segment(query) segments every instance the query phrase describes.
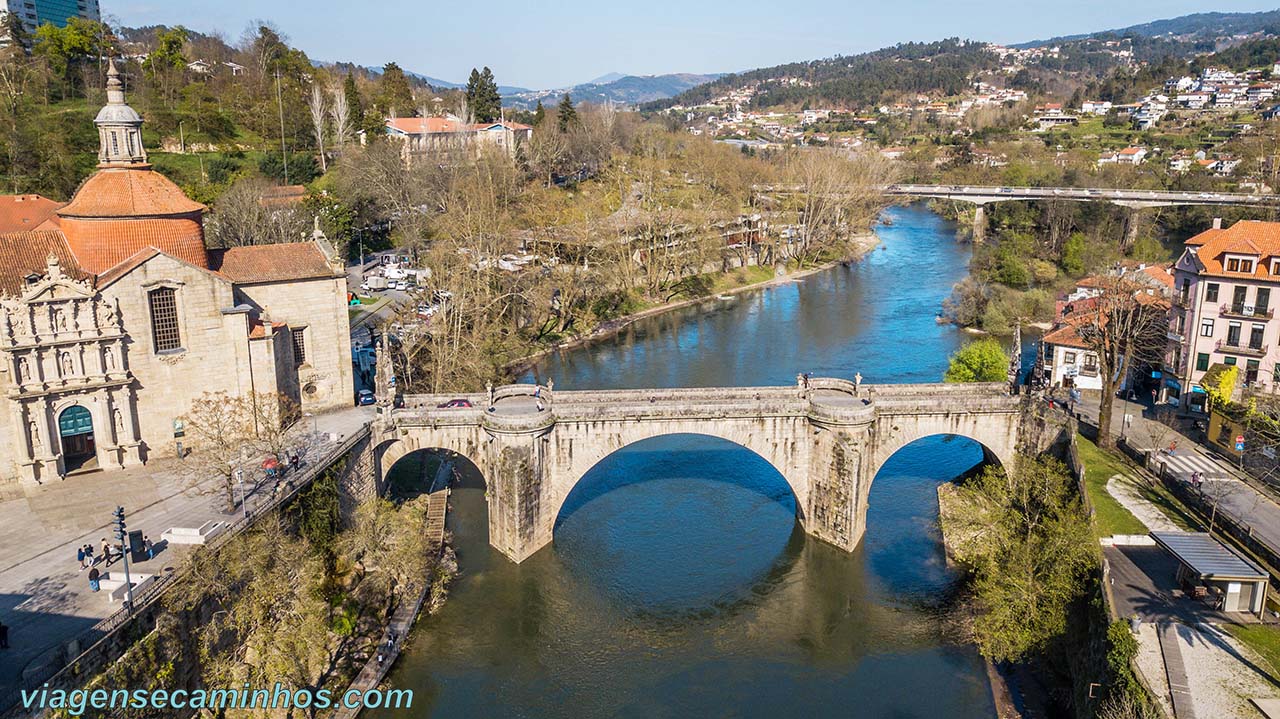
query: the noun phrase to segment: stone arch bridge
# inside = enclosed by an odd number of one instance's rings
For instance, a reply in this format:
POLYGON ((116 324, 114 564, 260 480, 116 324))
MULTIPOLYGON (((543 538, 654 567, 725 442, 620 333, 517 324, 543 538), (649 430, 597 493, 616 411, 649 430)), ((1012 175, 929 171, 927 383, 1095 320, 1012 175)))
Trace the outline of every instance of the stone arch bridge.
POLYGON ((403 408, 382 407, 373 429, 380 488, 395 461, 420 448, 456 451, 474 462, 486 478, 490 544, 518 563, 549 543, 561 506, 583 475, 606 456, 634 442, 662 435, 689 433, 723 438, 755 452, 774 466, 795 494, 800 521, 809 534, 851 552, 864 534, 868 496, 874 475, 893 453, 914 440, 937 434, 961 435, 981 442, 988 457, 1009 467, 1019 446, 1023 413, 1020 398, 1009 394, 1007 384, 860 385, 845 380, 813 378, 804 386, 588 391, 556 391, 539 385, 509 385, 485 394, 405 395, 403 408), (439 407, 455 399, 466 399, 472 407, 439 407))

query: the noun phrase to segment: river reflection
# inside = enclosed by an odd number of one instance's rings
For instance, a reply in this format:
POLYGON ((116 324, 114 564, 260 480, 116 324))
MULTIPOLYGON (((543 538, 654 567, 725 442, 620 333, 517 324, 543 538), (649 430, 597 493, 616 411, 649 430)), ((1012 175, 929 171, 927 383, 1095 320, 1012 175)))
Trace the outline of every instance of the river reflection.
MULTIPOLYGON (((463 571, 442 611, 419 622, 411 648, 391 676, 393 686, 415 689, 414 716, 471 717, 991 717, 988 687, 974 649, 949 641, 943 609, 956 578, 944 560, 936 526, 936 486, 970 469, 982 456, 979 445, 964 439, 933 437, 906 446, 883 467, 872 486, 866 538, 853 554, 805 537, 797 522, 794 498, 785 480, 763 458, 720 439, 674 434, 638 443, 609 456, 586 475, 564 505, 552 545, 516 566, 488 547, 483 481, 472 470, 453 494, 449 521, 463 571)), ((847 376, 858 370, 870 381, 937 381, 961 334, 933 320, 942 299, 964 272, 968 251, 954 242, 953 229, 920 207, 891 210, 895 223, 881 232, 886 245, 863 263, 722 303, 707 313, 687 312, 639 323, 616 340, 552 358, 537 371, 567 388, 790 383, 798 371, 847 376)))

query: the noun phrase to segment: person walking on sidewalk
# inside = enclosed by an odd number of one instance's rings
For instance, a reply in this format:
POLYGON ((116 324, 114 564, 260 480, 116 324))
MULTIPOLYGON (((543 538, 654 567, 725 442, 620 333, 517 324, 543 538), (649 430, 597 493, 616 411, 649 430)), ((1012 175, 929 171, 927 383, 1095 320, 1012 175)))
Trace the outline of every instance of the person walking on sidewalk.
POLYGON ((77 571, 83 572, 86 567, 86 559, 85 546, 81 545, 78 549, 77 554, 77 558, 79 565, 79 570, 77 571))
POLYGON ((93 552, 93 547, 91 543, 87 543, 84 547, 86 566, 91 568, 96 562, 93 552))
POLYGON ((97 592, 100 590, 100 584, 99 580, 101 575, 97 567, 91 568, 88 576, 89 586, 92 592, 97 592))
POLYGON ((111 545, 104 536, 101 541, 101 548, 104 566, 110 566, 113 560, 112 557, 111 545))

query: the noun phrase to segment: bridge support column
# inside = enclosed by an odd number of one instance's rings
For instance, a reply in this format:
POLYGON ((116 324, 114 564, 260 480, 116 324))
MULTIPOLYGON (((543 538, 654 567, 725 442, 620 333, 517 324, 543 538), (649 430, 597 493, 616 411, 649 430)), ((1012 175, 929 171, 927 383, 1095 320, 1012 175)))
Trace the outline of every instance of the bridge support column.
POLYGON ((1121 248, 1123 252, 1127 252, 1132 248, 1137 239, 1140 220, 1138 214, 1140 210, 1134 209, 1130 209, 1125 212, 1124 235, 1121 248))
POLYGON ((541 433, 500 433, 489 430, 489 439, 483 450, 488 500, 490 544, 514 562, 520 563, 551 541, 556 509, 541 433))
POLYGON ((975 209, 972 230, 972 242, 975 244, 982 244, 985 239, 986 229, 985 204, 977 204, 975 209))
POLYGON ((861 442, 856 437, 865 434, 864 428, 831 426, 813 422, 814 432, 809 463, 808 501, 803 509, 802 524, 808 534, 852 553, 861 540, 865 527, 865 493, 863 485, 870 481, 865 469, 869 456, 861 442))

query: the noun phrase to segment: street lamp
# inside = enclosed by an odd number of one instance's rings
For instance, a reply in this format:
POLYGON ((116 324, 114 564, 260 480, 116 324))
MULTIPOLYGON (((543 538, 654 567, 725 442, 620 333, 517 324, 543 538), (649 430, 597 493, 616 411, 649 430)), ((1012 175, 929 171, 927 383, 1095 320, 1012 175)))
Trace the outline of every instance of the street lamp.
POLYGON ((123 507, 118 506, 114 513, 116 530, 115 534, 120 543, 121 554, 124 564, 125 579, 128 607, 130 614, 134 609, 134 605, 130 575, 128 556, 126 549, 126 541, 127 536, 125 520, 125 515, 123 507))
POLYGON ((239 466, 233 471, 239 487, 240 495, 241 493, 243 515, 246 520, 248 519, 247 495, 245 491, 243 479, 243 469, 239 466))

